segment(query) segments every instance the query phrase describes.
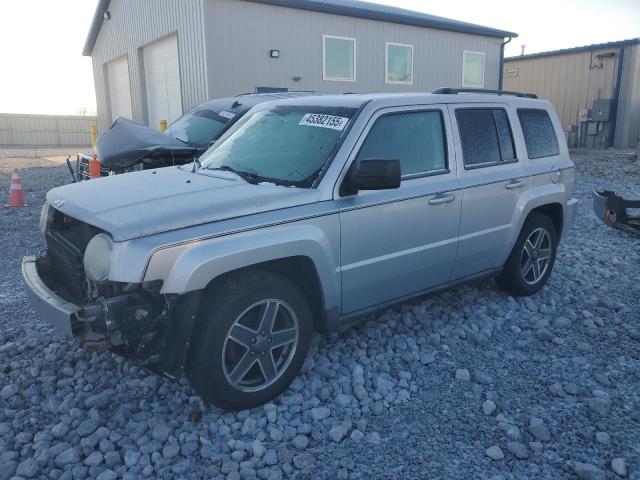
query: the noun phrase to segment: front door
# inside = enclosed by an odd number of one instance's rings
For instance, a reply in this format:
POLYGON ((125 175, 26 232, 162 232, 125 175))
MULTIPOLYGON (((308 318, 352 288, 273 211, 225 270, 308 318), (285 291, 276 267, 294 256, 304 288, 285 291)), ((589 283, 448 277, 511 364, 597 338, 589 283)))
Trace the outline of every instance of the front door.
POLYGON ((460 279, 501 267, 509 253, 509 240, 519 218, 516 211, 518 201, 522 193, 529 188, 529 177, 523 170, 518 159, 522 157, 521 147, 514 140, 511 127, 514 113, 502 104, 488 105, 451 105, 453 128, 457 130, 460 141, 457 147, 458 173, 463 189, 463 194, 459 246, 452 279, 460 279))
POLYGON ((340 210, 341 236, 342 314, 346 315, 415 294, 448 282, 456 253, 461 200, 461 193, 457 179, 453 149, 447 139, 450 135, 450 124, 444 106, 383 109, 373 116, 365 132, 353 152, 352 161, 384 159, 397 159, 401 161, 402 181, 399 189, 378 191, 360 191, 356 195, 339 197, 337 202, 340 210))

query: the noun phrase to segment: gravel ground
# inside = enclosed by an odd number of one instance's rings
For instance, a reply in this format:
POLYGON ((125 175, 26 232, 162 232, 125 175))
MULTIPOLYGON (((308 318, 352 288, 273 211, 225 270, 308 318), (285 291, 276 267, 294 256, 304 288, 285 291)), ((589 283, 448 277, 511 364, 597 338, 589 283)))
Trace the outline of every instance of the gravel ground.
POLYGON ((263 408, 231 414, 204 406, 187 384, 168 381, 110 353, 88 354, 35 317, 22 292, 19 259, 44 247, 36 225, 45 191, 69 180, 67 169, 54 159, 0 160, 0 186, 8 185, 13 166, 28 166, 22 173, 29 208, 0 210, 2 253, 0 257, 0 480, 11 478, 119 478, 318 479, 458 478, 463 479, 640 479, 640 240, 601 225, 591 211, 590 190, 605 187, 640 198, 640 164, 632 157, 611 151, 573 154, 577 167, 576 195, 580 200, 578 218, 561 245, 554 273, 546 287, 534 297, 519 299, 504 294, 489 280, 451 290, 349 325, 332 338, 315 337, 305 369, 285 395, 263 408))

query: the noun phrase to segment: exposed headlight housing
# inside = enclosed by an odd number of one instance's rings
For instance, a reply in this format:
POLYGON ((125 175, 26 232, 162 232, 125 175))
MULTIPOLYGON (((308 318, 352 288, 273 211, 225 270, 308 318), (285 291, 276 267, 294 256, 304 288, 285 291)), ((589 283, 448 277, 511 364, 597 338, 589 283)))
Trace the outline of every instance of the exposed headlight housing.
POLYGON ((49 203, 45 199, 40 215, 39 226, 41 233, 45 233, 49 220, 53 214, 53 210, 51 208, 49 203))
POLYGON ((110 268, 110 263, 113 246, 113 242, 108 234, 100 233, 92 238, 89 242, 85 250, 83 262, 86 275, 94 282, 103 282, 107 280, 110 268))

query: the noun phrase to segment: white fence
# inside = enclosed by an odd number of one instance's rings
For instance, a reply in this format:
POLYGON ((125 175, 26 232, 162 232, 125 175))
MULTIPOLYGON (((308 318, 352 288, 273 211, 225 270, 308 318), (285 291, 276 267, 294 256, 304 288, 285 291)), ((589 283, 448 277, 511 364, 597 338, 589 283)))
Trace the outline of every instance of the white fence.
POLYGON ((33 147, 85 147, 91 145, 89 130, 89 125, 96 122, 96 116, 54 115, 6 114, 0 113, 0 147, 16 148, 33 147))

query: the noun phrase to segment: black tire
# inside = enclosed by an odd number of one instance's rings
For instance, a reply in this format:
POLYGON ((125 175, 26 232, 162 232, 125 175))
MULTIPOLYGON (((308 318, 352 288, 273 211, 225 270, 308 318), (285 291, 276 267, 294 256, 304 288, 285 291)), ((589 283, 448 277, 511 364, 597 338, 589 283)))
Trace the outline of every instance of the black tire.
MULTIPOLYGON (((546 215, 533 212, 526 220, 512 251, 503 268, 503 272, 496 278, 496 282, 503 290, 518 296, 528 296, 537 292, 544 286, 552 271, 555 261, 558 243, 557 234, 553 223, 546 215), (527 268, 528 251, 525 253, 525 244, 530 237, 541 229, 548 234, 548 244, 550 248, 550 255, 545 271, 536 279, 536 274, 527 268), (523 273, 523 269, 528 271, 527 278, 523 273)), ((547 249, 537 248, 538 253, 547 249)), ((533 259, 542 257, 539 253, 533 259)), ((547 246, 547 241, 542 242, 547 246)))
POLYGON ((205 293, 193 334, 187 367, 187 374, 192 386, 204 399, 225 410, 238 410, 250 408, 266 403, 285 391, 301 369, 307 354, 312 333, 312 312, 307 298, 302 289, 286 277, 267 271, 247 271, 231 275, 205 293), (297 324, 298 335, 286 346, 274 348, 271 343, 276 333, 291 331, 293 327, 287 326, 283 329, 261 336, 259 331, 247 333, 245 319, 251 320, 255 318, 257 330, 261 330, 258 325, 267 315, 267 309, 276 302, 274 322, 297 324), (271 364, 278 375, 269 385, 263 362, 289 350, 289 356, 281 363, 279 372, 274 359, 271 364), (246 375, 248 379, 255 378, 253 387, 243 376, 244 384, 233 385, 234 372, 243 370, 241 361, 252 365, 246 375), (250 335, 242 341, 251 341, 250 349, 227 338, 233 326, 235 331, 250 335), (236 351, 235 370, 229 355, 229 351, 236 351), (259 387, 260 375, 264 380, 264 387, 259 387), (251 358, 245 356, 251 350, 251 358))

